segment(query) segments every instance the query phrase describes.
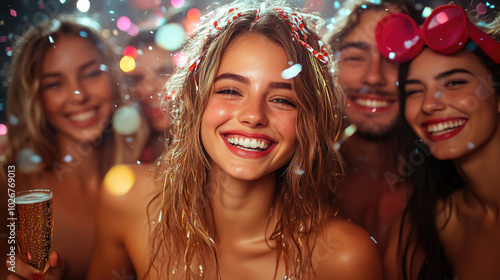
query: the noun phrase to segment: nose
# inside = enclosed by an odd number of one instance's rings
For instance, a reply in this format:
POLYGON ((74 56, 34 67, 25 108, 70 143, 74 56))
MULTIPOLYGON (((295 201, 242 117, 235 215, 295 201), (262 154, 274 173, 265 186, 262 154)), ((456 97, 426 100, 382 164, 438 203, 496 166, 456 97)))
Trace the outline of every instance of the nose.
POLYGON ((255 98, 251 98, 253 99, 246 100, 241 103, 241 107, 238 118, 240 122, 250 127, 255 127, 266 126, 268 123, 267 109, 265 104, 266 100, 258 100, 255 98))
POLYGON ((445 105, 441 99, 442 99, 442 93, 434 91, 429 91, 424 94, 421 108, 423 112, 429 114, 436 111, 442 110, 445 106, 445 105))
POLYGON ((364 83, 368 86, 374 88, 379 88, 384 86, 388 83, 384 72, 385 64, 388 63, 377 54, 372 56, 371 63, 368 64, 364 77, 364 83))

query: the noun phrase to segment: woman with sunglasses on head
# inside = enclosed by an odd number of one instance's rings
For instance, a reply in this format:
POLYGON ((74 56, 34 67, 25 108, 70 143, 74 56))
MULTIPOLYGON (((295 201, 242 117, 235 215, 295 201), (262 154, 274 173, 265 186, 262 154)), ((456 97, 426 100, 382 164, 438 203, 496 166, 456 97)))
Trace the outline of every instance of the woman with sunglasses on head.
POLYGON ((337 204, 335 189, 342 171, 340 158, 334 146, 341 127, 340 102, 336 85, 329 71, 329 56, 316 33, 310 28, 321 19, 287 7, 288 3, 277 1, 266 4, 246 1, 231 3, 211 11, 185 49, 185 55, 193 60, 177 70, 167 83, 166 89, 172 98, 172 143, 160 166, 160 185, 153 186, 140 176, 129 193, 121 197, 104 194, 99 227, 99 240, 89 279, 109 279, 115 272, 152 279, 382 279, 381 263, 376 246, 367 233, 358 226, 336 217, 333 209, 337 204))
MULTIPOLYGON (((54 204, 54 225, 52 247, 58 254, 51 254, 50 265, 58 269, 49 268, 43 277, 50 277, 56 274, 66 279, 85 279, 90 264, 101 183, 105 174, 113 164, 134 162, 140 155, 141 149, 133 149, 134 145, 140 146, 137 133, 130 135, 130 142, 112 129, 112 118, 117 107, 126 103, 125 92, 120 89, 121 80, 112 45, 102 37, 99 24, 92 18, 74 16, 68 14, 53 18, 31 27, 21 36, 14 50, 7 96, 8 136, 8 148, 3 166, 3 172, 14 167, 16 171, 15 183, 16 191, 44 188, 52 191, 54 204), (60 258, 64 262, 61 268, 60 258)), ((9 279, 42 279, 42 273, 18 260, 9 271, 17 273, 9 275, 9 279)), ((2 179, 6 184, 8 179, 2 179)))
POLYGON ((381 53, 402 63, 400 75, 400 90, 404 117, 415 134, 415 143, 408 154, 414 171, 414 190, 406 209, 400 221, 393 226, 390 243, 384 261, 387 279, 500 279, 500 168, 500 27, 500 17, 484 27, 488 35, 470 22, 465 12, 457 5, 446 5, 437 8, 426 20, 421 28, 417 27, 408 16, 392 15, 382 20, 377 27, 377 42, 381 53), (393 29, 406 27, 407 38, 396 38, 387 36, 393 29))

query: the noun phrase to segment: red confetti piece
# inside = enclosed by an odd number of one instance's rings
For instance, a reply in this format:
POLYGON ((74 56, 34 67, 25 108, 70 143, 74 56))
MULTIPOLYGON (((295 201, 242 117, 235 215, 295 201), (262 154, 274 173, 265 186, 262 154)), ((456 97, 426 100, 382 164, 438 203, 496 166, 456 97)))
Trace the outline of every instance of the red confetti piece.
POLYGON ((10 10, 10 14, 15 17, 17 17, 17 12, 15 10, 11 9, 10 10))

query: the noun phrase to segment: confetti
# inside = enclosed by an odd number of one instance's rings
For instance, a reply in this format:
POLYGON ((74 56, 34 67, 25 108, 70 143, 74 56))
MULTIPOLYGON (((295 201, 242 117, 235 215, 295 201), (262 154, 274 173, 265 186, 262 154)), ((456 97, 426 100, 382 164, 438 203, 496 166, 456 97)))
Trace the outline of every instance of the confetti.
POLYGON ((65 155, 63 159, 63 161, 68 163, 73 161, 73 157, 70 155, 65 155))
POLYGON ((17 12, 15 10, 11 9, 10 8, 10 12, 11 16, 16 17, 17 17, 17 12))
POLYGON ((296 64, 282 71, 281 76, 284 79, 291 79, 295 77, 301 72, 302 68, 303 67, 299 64, 296 64))

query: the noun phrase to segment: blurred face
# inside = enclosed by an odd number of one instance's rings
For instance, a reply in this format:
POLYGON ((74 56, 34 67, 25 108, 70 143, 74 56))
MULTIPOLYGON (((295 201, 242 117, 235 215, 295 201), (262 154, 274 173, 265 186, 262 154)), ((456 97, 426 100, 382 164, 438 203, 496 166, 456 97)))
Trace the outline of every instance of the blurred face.
POLYGON ((397 90, 398 66, 379 54, 374 35, 375 27, 378 21, 390 13, 383 10, 367 10, 362 13, 356 26, 341 42, 338 64, 337 76, 347 95, 346 113, 349 123, 356 125, 358 134, 373 137, 383 136, 394 129, 397 122, 399 104, 397 90))
POLYGON ((500 101, 492 86, 491 75, 475 55, 466 51, 460 52, 454 55, 441 55, 427 48, 411 62, 405 88, 406 96, 405 116, 408 122, 421 139, 429 146, 434 156, 439 159, 458 159, 491 142, 492 137, 500 138, 499 125, 500 101))
POLYGON ((135 60, 136 64, 136 68, 127 74, 128 79, 135 93, 141 104, 143 111, 147 117, 152 129, 158 132, 162 132, 170 127, 170 122, 160 108, 161 101, 161 96, 160 91, 168 80, 170 74, 172 74, 175 67, 171 55, 166 51, 153 44, 142 49, 142 54, 139 54, 135 60))
POLYGON ((242 180, 255 180, 274 172, 288 162, 294 153, 297 141, 296 136, 296 120, 297 116, 296 101, 296 95, 289 80, 281 78, 281 72, 289 67, 285 49, 261 35, 244 35, 237 38, 230 44, 222 58, 209 101, 202 118, 201 134, 203 143, 212 166, 216 169, 220 169, 230 176, 242 180))
POLYGON ((109 121, 112 110, 113 102, 116 97, 110 73, 101 70, 102 59, 98 50, 89 40, 75 36, 61 35, 52 47, 47 50, 44 56, 42 64, 40 91, 47 120, 59 136, 68 137, 79 142, 88 142, 96 140, 102 133, 109 121))

